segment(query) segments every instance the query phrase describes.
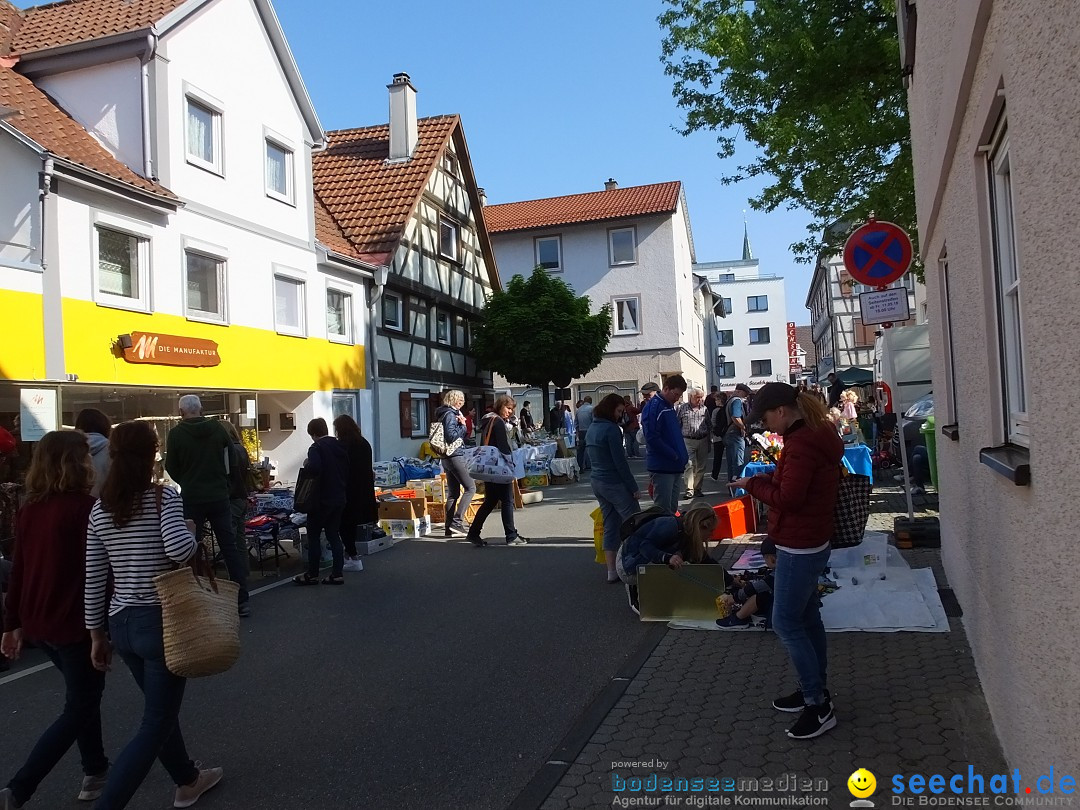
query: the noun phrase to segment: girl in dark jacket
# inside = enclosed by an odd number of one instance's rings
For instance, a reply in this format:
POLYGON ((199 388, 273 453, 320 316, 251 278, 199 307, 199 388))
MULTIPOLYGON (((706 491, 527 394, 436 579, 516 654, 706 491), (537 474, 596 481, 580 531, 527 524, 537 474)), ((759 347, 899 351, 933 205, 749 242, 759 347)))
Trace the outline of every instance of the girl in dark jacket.
POLYGON ((773 613, 773 628, 787 650, 798 675, 800 690, 772 701, 775 710, 803 713, 787 733, 791 738, 806 739, 819 736, 837 725, 830 696, 826 689, 827 665, 826 636, 820 614, 817 582, 828 562, 844 447, 819 399, 809 392, 799 393, 787 384, 776 382, 764 385, 755 396, 750 422, 762 421, 768 430, 784 435, 784 448, 774 472, 735 480, 730 486, 742 488, 769 506, 768 534, 777 547, 773 613))
MULTIPOLYGON (((513 483, 501 483, 485 482, 485 493, 484 500, 468 532, 468 539, 479 548, 488 544, 480 537, 484 523, 497 504, 501 502, 501 514, 507 545, 525 545, 530 541, 517 531, 514 520, 514 504, 513 483)), ((482 445, 496 446, 503 454, 510 455, 512 451, 510 446, 506 422, 515 410, 515 400, 510 395, 501 395, 495 400, 494 411, 485 415, 481 423, 482 445)))
POLYGON ((370 540, 373 526, 377 521, 377 507, 374 491, 373 452, 370 444, 363 436, 355 420, 346 413, 334 418, 333 425, 336 437, 345 449, 348 457, 348 474, 346 484, 346 502, 341 521, 341 535, 345 556, 343 571, 363 571, 363 565, 356 547, 358 532, 362 542, 370 540))

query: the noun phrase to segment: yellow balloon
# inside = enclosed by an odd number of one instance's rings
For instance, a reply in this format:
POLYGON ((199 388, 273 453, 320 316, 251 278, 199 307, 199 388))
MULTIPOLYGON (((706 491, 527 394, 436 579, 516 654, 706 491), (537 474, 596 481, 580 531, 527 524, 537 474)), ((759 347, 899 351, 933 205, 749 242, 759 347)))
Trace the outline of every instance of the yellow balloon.
POLYGON ((864 768, 860 768, 851 775, 848 780, 848 787, 851 794, 858 798, 865 798, 873 794, 876 788, 876 779, 874 774, 864 768))

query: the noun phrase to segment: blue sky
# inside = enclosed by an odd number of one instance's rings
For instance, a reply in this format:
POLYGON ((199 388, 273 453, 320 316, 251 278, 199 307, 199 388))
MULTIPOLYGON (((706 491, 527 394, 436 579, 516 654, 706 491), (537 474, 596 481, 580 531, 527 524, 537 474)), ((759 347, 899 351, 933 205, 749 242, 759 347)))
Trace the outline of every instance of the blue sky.
POLYGON ((388 119, 387 85, 395 72, 408 72, 418 90, 418 115, 461 114, 478 180, 491 204, 598 190, 609 176, 624 186, 679 180, 684 183, 699 262, 735 259, 741 256, 743 210, 747 212, 752 247, 763 271, 786 278, 788 319, 801 324, 809 322, 804 303, 811 267, 795 263, 787 245, 804 238, 809 215, 801 210, 761 213, 750 210, 746 200, 761 189, 760 179, 726 186, 719 179, 753 157, 750 150, 721 163, 713 133, 677 134, 683 116, 671 96, 672 83, 659 59, 662 33, 656 19, 664 7, 660 0, 553 0, 523 3, 488 0, 381 2, 374 0, 272 0, 325 129, 381 124, 388 119))

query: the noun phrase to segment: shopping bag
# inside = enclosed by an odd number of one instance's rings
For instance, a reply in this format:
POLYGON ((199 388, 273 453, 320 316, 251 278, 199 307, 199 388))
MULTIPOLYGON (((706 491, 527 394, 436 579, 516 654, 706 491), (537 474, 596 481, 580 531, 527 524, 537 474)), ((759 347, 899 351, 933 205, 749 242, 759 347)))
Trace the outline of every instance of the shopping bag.
POLYGON ((595 551, 595 563, 606 564, 603 546, 603 538, 604 532, 602 511, 599 505, 589 514, 593 521, 593 535, 595 551))
MULTIPOLYGON (((490 445, 483 445, 475 448, 473 452, 467 461, 467 471, 474 480, 503 484, 513 482, 518 476, 515 467, 514 460, 511 455, 503 454, 497 447, 490 445)), ((523 468, 520 477, 524 477, 523 468)))
POLYGON ((862 541, 870 511, 870 496, 872 489, 872 482, 869 477, 850 473, 842 469, 838 493, 834 511, 834 534, 831 544, 833 548, 845 548, 857 545, 862 541))
POLYGON ((463 446, 463 441, 460 439, 447 443, 445 436, 444 426, 442 420, 436 420, 429 423, 428 443, 433 453, 439 457, 448 457, 452 455, 463 446))
POLYGON ((318 478, 305 467, 300 467, 294 491, 294 510, 306 514, 315 508, 318 496, 318 478))

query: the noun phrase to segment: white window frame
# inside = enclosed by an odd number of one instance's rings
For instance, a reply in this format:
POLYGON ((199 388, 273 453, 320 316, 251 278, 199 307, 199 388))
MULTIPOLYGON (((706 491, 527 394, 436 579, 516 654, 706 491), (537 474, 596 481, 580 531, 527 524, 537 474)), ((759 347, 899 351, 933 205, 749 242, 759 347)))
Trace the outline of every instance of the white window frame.
POLYGON ((643 331, 642 322, 641 295, 612 296, 613 319, 612 324, 613 336, 625 336, 640 335, 643 331), (632 330, 619 330, 619 303, 633 301, 635 305, 636 328, 632 330))
POLYGON ((748 340, 751 345, 767 345, 771 343, 771 332, 769 327, 753 327, 748 329, 748 340), (766 334, 766 340, 753 340, 753 334, 755 331, 760 332, 764 331, 766 334))
POLYGON ((430 393, 410 392, 411 401, 410 414, 410 418, 412 429, 411 438, 426 438, 428 433, 429 422, 431 418, 430 409, 430 393), (422 419, 415 419, 413 408, 420 404, 422 419))
POLYGON ((280 270, 275 266, 273 276, 273 307, 275 330, 279 334, 291 336, 307 337, 306 297, 307 287, 306 279, 301 276, 286 270, 280 270), (279 281, 297 285, 298 289, 297 314, 299 323, 297 326, 281 323, 278 318, 277 301, 277 286, 279 281))
POLYGON ((439 217, 438 247, 440 256, 454 262, 460 262, 461 250, 461 225, 456 221, 444 215, 439 217), (444 243, 443 229, 447 227, 452 228, 453 236, 452 252, 446 252, 444 243))
POLYGON ((269 130, 264 129, 264 185, 266 196, 292 206, 295 206, 295 148, 290 141, 269 130), (269 179, 269 150, 271 146, 283 152, 285 157, 285 193, 280 192, 270 186, 269 179))
POLYGON ((760 295, 747 296, 747 312, 767 312, 769 308, 768 303, 768 294, 760 295), (761 299, 765 299, 765 306, 762 308, 751 308, 750 304, 751 300, 761 299))
POLYGON ((331 342, 351 345, 354 343, 353 312, 352 301, 353 295, 351 291, 328 284, 325 291, 326 299, 326 323, 327 339, 331 342), (343 310, 342 321, 345 332, 344 334, 338 334, 331 332, 330 323, 330 304, 329 299, 331 294, 343 295, 343 310))
POLYGON ((205 243, 198 240, 182 238, 182 299, 185 316, 188 320, 219 324, 227 324, 229 317, 228 292, 228 251, 222 247, 205 243), (192 254, 215 261, 218 267, 217 282, 220 314, 191 308, 188 303, 188 257, 192 254))
POLYGON ((1004 114, 997 126, 987 157, 991 241, 994 261, 994 284, 997 315, 997 333, 1004 427, 1006 441, 1027 447, 1030 437, 1027 405, 1029 390, 1024 358, 1023 317, 1021 302, 1021 270, 1016 243, 1015 212, 1011 180, 1011 167, 1009 135, 1004 114))
POLYGON ((543 236, 535 237, 534 242, 535 266, 542 266, 540 247, 541 242, 552 241, 556 242, 557 258, 557 262, 555 267, 543 268, 549 272, 563 272, 562 258, 561 235, 548 235, 543 236))
POLYGON ((384 328, 400 332, 404 332, 403 315, 403 298, 401 294, 387 291, 383 293, 381 304, 380 319, 381 323, 384 328), (397 323, 393 324, 388 323, 386 319, 386 305, 391 301, 396 301, 397 323))
POLYGON ((451 345, 452 341, 452 330, 453 326, 450 315, 446 312, 436 311, 434 320, 435 338, 435 342, 445 345, 451 345), (440 326, 445 326, 445 336, 440 335, 440 326))
POLYGON ((187 162, 191 165, 224 177, 224 106, 220 101, 185 82, 183 89, 184 94, 183 117, 183 143, 187 162), (212 116, 212 142, 213 160, 207 162, 202 156, 192 154, 188 148, 188 108, 192 103, 210 112, 212 116))
POLYGON ((755 377, 772 376, 774 372, 771 358, 764 358, 766 359, 751 360, 751 377, 755 377), (757 372, 753 371, 755 364, 768 363, 770 368, 767 372, 757 372))
POLYGON ((629 227, 612 228, 608 230, 609 264, 611 267, 633 265, 637 263, 637 249, 636 226, 627 226, 629 227), (630 231, 633 256, 631 260, 615 261, 614 236, 617 233, 621 233, 630 231))
POLYGON ((92 281, 93 299, 98 305, 141 312, 150 312, 152 308, 151 281, 151 232, 147 229, 138 227, 137 223, 114 216, 95 213, 91 229, 92 281), (112 231, 138 240, 137 259, 138 263, 136 280, 138 292, 137 296, 125 296, 101 290, 99 233, 101 229, 112 231))
POLYGON ((734 329, 728 329, 726 330, 717 330, 717 345, 721 347, 729 347, 734 346, 734 329), (731 338, 728 342, 724 342, 723 336, 725 333, 730 334, 731 338))

